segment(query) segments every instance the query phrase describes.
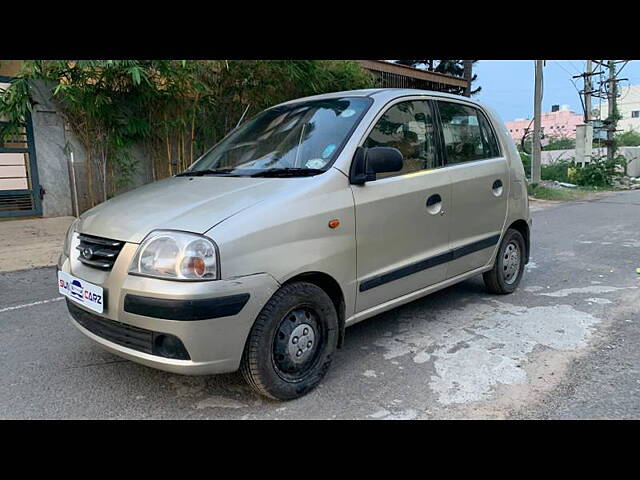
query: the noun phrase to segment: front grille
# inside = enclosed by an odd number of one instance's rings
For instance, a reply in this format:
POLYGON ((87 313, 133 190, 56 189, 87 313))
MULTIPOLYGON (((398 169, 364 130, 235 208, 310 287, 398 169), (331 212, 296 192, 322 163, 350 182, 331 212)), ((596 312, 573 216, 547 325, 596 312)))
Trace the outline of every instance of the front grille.
POLYGON ((66 303, 71 316, 82 326, 94 334, 109 341, 128 348, 148 354, 178 359, 189 360, 190 356, 179 339, 175 336, 144 329, 105 318, 86 311, 78 307, 67 298, 66 303), (166 341, 169 336, 175 348, 170 352, 162 348, 162 341, 166 341))
POLYGON ((119 253, 124 245, 124 242, 115 240, 107 239, 85 234, 79 234, 80 244, 76 247, 79 251, 78 260, 88 266, 105 270, 111 270, 119 253))

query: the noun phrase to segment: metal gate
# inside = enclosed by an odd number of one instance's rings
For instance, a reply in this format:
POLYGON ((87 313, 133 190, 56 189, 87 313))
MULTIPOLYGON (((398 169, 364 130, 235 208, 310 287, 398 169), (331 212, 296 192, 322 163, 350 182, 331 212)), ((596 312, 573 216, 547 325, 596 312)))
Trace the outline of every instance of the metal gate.
MULTIPOLYGON (((4 141, 0 140, 0 217, 19 217, 36 216, 42 214, 42 208, 38 178, 35 147, 34 143, 32 122, 30 115, 25 119, 25 123, 17 137, 4 141)), ((9 85, 11 78, 0 76, 0 90, 5 90, 9 85)), ((0 126, 3 122, 0 116, 0 126)))

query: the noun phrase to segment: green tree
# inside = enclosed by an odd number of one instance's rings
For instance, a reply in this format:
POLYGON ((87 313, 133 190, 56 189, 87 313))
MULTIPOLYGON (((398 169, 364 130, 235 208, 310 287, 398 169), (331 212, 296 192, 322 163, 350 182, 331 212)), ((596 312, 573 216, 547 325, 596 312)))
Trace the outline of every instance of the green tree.
POLYGON ((616 142, 618 146, 640 146, 640 132, 639 132, 632 129, 616 135, 616 142))
MULTIPOLYGON (((459 77, 464 77, 464 60, 397 60, 396 63, 417 68, 423 68, 427 70, 459 77)), ((482 87, 478 87, 470 91, 471 95, 479 93, 482 87)), ((477 74, 472 74, 471 79, 471 84, 477 80, 477 74)), ((476 63, 479 60, 472 60, 472 65, 476 63)))
POLYGON ((129 182, 137 167, 131 152, 133 145, 144 145, 147 154, 143 161, 148 162, 154 180, 175 174, 185 169, 207 148, 218 141, 237 125, 265 108, 284 101, 313 94, 372 87, 375 79, 356 62, 307 60, 281 61, 236 61, 216 60, 186 61, 164 60, 49 60, 45 61, 26 61, 21 72, 6 90, 0 93, 0 116, 7 121, 0 125, 0 141, 9 140, 18 134, 33 103, 32 85, 34 81, 45 81, 51 88, 51 96, 58 104, 68 124, 85 150, 86 208, 115 194, 116 190, 129 182))

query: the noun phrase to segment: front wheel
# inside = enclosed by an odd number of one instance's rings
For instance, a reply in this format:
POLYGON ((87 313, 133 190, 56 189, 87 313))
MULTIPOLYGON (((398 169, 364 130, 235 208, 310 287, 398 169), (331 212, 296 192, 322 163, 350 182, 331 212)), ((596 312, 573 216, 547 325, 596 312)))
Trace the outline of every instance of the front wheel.
POLYGON ((513 292, 517 287, 521 279, 524 270, 526 250, 525 240, 519 231, 512 229, 508 229, 499 248, 493 269, 483 274, 483 278, 487 289, 490 293, 503 294, 508 294, 513 292))
POLYGON ((305 282, 294 282, 279 289, 267 303, 258 316, 250 333, 243 355, 240 369, 244 378, 255 391, 268 397, 279 400, 289 400, 303 396, 317 386, 327 372, 337 346, 338 330, 338 317, 334 306, 328 295, 318 286, 305 282))

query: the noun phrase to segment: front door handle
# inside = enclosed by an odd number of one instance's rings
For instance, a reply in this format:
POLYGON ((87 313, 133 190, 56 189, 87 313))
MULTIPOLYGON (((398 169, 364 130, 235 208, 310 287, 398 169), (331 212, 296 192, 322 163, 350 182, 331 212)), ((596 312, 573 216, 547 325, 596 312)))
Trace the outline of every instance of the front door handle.
POLYGON ((434 215, 444 215, 444 211, 442 207, 442 197, 438 194, 433 194, 427 198, 426 204, 426 208, 429 214, 434 215))
POLYGON ((434 194, 429 197, 428 198, 426 204, 427 207, 430 207, 438 203, 442 202, 442 199, 440 195, 438 194, 434 194))

